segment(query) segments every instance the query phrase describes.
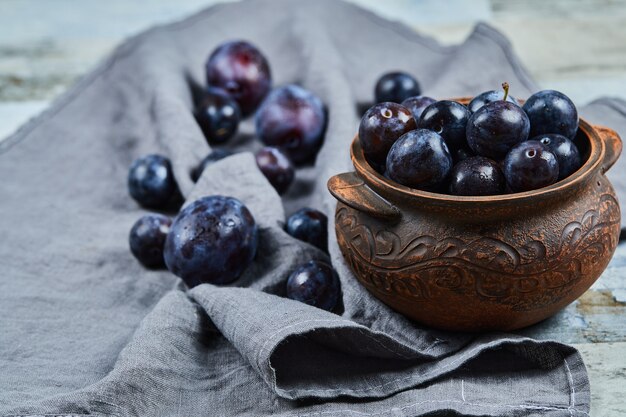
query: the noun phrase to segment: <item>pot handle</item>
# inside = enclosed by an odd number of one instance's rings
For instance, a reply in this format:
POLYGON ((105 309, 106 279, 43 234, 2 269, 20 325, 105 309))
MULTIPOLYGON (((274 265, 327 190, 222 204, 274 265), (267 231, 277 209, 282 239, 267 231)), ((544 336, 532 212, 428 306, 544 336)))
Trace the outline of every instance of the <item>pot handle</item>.
POLYGON ((392 221, 397 221, 401 218, 401 213, 399 209, 381 197, 367 185, 364 182, 355 172, 349 172, 336 175, 330 178, 327 184, 329 191, 337 200, 354 209, 383 220, 392 221))
POLYGON ((614 164, 618 159, 622 151, 622 141, 618 133, 612 129, 602 126, 597 126, 593 126, 599 134, 605 145, 605 155, 602 167, 602 173, 606 173, 614 164))

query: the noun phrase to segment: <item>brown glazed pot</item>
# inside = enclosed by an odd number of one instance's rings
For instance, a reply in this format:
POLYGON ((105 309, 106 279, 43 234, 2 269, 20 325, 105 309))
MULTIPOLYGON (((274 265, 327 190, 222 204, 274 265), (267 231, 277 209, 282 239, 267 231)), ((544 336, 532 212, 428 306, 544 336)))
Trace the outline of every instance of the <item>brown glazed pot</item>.
POLYGON ((622 143, 616 132, 605 127, 593 126, 581 119, 579 132, 575 140, 585 159, 583 166, 571 176, 551 186, 529 192, 485 197, 463 197, 421 191, 402 186, 383 177, 366 162, 357 137, 352 142, 351 155, 356 172, 340 174, 329 179, 328 189, 339 200, 336 210, 336 232, 340 249, 359 281, 374 295, 392 308, 421 323, 436 328, 459 331, 513 330, 534 324, 552 315, 582 295, 604 271, 616 248, 620 232, 620 208, 614 189, 604 174, 621 154, 622 143))

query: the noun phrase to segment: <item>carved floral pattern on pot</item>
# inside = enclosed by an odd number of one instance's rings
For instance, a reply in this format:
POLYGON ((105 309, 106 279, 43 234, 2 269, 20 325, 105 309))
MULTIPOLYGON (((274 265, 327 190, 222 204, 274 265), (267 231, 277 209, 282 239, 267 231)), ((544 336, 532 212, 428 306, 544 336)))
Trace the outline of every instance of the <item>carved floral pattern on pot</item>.
POLYGON ((619 227, 620 211, 616 200, 610 193, 600 196, 599 209, 588 210, 579 220, 568 223, 562 231, 558 247, 551 254, 542 241, 533 239, 520 247, 496 238, 480 236, 470 240, 455 238, 438 239, 429 235, 418 236, 404 243, 399 235, 385 228, 378 229, 359 222, 358 216, 345 206, 337 209, 336 216, 337 233, 344 255, 357 275, 367 287, 396 296, 412 299, 440 297, 444 291, 452 291, 463 294, 471 293, 486 300, 510 305, 514 310, 523 311, 560 299, 589 267, 593 266, 615 250, 618 241, 613 233, 606 233, 606 227, 619 227))

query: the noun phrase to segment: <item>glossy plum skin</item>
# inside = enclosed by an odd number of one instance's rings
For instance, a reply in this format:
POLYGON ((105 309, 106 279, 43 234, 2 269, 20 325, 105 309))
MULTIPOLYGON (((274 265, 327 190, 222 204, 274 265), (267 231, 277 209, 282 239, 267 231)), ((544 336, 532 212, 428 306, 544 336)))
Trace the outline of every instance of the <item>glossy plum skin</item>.
POLYGON ((164 257, 167 268, 173 273, 183 279, 190 288, 203 283, 222 284, 230 283, 238 278, 251 263, 255 256, 258 244, 258 232, 255 220, 245 205, 235 198, 216 195, 196 200, 183 209, 174 220, 166 240, 164 250, 164 257))
POLYGON ((505 186, 505 181, 504 176, 496 162, 490 159, 479 156, 470 157, 455 165, 452 171, 449 190, 451 194, 463 196, 482 196, 503 194, 505 186))
POLYGON ((377 82, 375 88, 375 103, 388 102, 400 103, 406 99, 413 96, 418 96, 421 92, 419 84, 415 78, 408 74, 403 72, 390 72, 381 76, 377 82))
POLYGON ((544 187, 552 184, 557 181, 559 173, 559 166, 556 157, 541 142, 530 140, 521 143, 512 148, 504 160, 503 166, 503 170, 506 181, 511 191, 516 192, 520 192, 532 190, 544 187))
POLYGON ((335 270, 328 264, 318 261, 311 261, 299 267, 289 276, 286 287, 286 293, 287 297, 324 310, 331 311, 336 307, 340 297, 341 288, 339 279, 335 270))
POLYGON ((577 109, 571 100, 564 94, 554 90, 544 90, 534 94, 524 103, 523 108, 527 115, 530 121, 530 137, 533 137, 544 134, 559 134, 571 139, 575 137, 578 127, 579 119, 577 109))
POLYGON ((177 193, 177 185, 175 181, 170 160, 162 155, 145 155, 137 159, 130 165, 127 182, 129 193, 141 206, 152 208, 164 208, 177 193))
POLYGON ((388 102, 383 102, 375 105, 366 111, 361 120, 358 133, 360 144, 366 158, 371 165, 380 172, 384 172, 384 169, 388 153, 395 141, 406 133, 417 128, 415 120, 409 110, 403 106, 396 103, 388 102))
POLYGON ((158 214, 150 214, 142 217, 133 225, 129 234, 129 244, 131 252, 140 263, 149 268, 159 268, 165 266, 163 255, 164 247, 167 235, 171 227, 172 221, 169 217, 158 214))
POLYGON ((277 147, 284 151, 296 165, 312 160, 319 150, 322 144, 326 127, 326 113, 324 105, 320 99, 311 92, 296 85, 288 85, 272 91, 256 113, 256 131, 258 136, 265 145, 277 147))
POLYGON ((406 99, 400 104, 410 110, 417 123, 419 119, 425 108, 437 101, 433 98, 425 96, 414 96, 406 99))
POLYGON ((528 139, 530 123, 526 114, 520 107, 513 103, 499 100, 486 104, 472 115, 467 125, 467 142, 469 146, 476 154, 497 160, 502 159, 513 146, 528 139))
POLYGON ((471 115, 469 111, 466 107, 459 103, 452 101, 443 100, 434 103, 425 108, 422 113, 417 124, 419 129, 429 129, 439 134, 445 141, 449 149, 457 149, 466 145, 466 126, 471 115))
POLYGON ((224 91, 213 88, 209 88, 204 94, 195 111, 194 115, 206 138, 209 143, 223 143, 227 141, 236 134, 241 117, 241 113, 238 104, 229 96, 224 91))
POLYGON ((386 174, 392 180, 400 184, 413 188, 427 190, 431 190, 437 187, 446 179, 452 168, 453 163, 452 158, 444 140, 440 135, 432 131, 424 129, 416 129, 405 134, 396 141, 389 152, 386 165, 387 169, 386 174))
POLYGON ((213 163, 217 161, 225 158, 234 154, 232 151, 223 149, 215 149, 204 158, 199 165, 199 166, 194 169, 191 174, 191 178, 194 182, 198 182, 197 181, 206 167, 213 163))
POLYGON ((279 149, 274 147, 264 147, 257 152, 255 156, 257 165, 261 171, 279 194, 283 194, 289 187, 293 181, 295 176, 295 170, 289 158, 279 149))
POLYGON ((251 115, 271 89, 271 74, 268 62, 258 48, 246 41, 232 41, 224 43, 217 47, 209 57, 205 65, 207 85, 222 89, 238 103, 243 116, 251 115))
POLYGON ((537 136, 531 139, 541 142, 545 146, 556 156, 559 166, 559 180, 566 178, 581 167, 582 162, 579 150, 571 140, 559 134, 545 134, 537 136))
MULTIPOLYGON (((474 97, 468 104, 468 108, 471 113, 475 113, 477 111, 486 104, 496 101, 503 100, 504 96, 504 90, 491 90, 482 93, 474 97)), ((512 95, 507 95, 507 101, 519 105, 519 102, 512 95)))
POLYGON ((302 208, 290 216, 287 220, 285 229, 289 235, 298 239, 309 243, 326 252, 328 251, 328 233, 327 228, 328 220, 325 214, 317 210, 310 208, 302 208))

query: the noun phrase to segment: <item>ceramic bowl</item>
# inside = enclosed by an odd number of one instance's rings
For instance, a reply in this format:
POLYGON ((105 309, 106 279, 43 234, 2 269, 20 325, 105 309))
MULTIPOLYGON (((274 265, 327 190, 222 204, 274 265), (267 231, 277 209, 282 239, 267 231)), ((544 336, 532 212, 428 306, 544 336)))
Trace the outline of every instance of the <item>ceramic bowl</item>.
MULTIPOLYGON (((383 177, 366 162, 357 136, 351 144, 351 156, 355 171, 334 176, 328 182, 328 189, 338 201, 335 218, 336 231, 339 247, 358 280, 375 296, 392 308, 418 322, 435 328, 458 331, 513 330, 534 324, 554 314, 582 295, 604 271, 617 246, 620 232, 620 207, 614 189, 605 174, 621 154, 622 143, 616 132, 606 127, 594 126, 582 119, 575 141, 583 155, 584 165, 570 176, 548 187, 527 192, 484 197, 465 197, 434 193, 408 188, 383 177)), ((465 104, 469 99, 457 99, 465 104)))

